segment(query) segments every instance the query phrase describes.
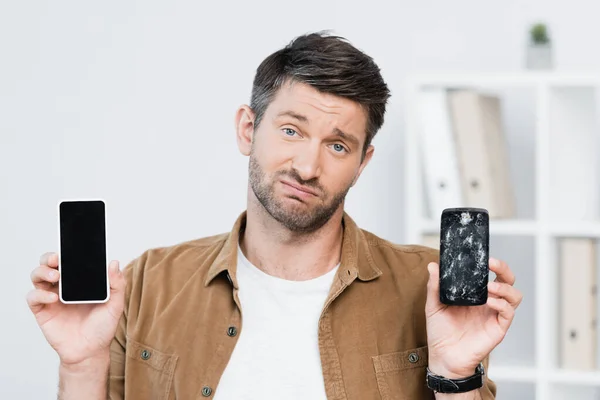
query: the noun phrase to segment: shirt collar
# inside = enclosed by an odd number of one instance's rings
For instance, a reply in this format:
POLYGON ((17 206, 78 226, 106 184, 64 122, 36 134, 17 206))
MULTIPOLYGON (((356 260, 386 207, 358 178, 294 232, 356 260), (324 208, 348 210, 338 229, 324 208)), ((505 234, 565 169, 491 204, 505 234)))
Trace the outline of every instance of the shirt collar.
MULTIPOLYGON (((342 220, 344 226, 340 266, 337 274, 344 282, 349 283, 356 277, 363 281, 369 281, 378 277, 382 272, 376 265, 373 259, 365 233, 360 229, 348 214, 344 212, 342 220)), ((243 211, 237 218, 230 232, 227 236, 217 256, 209 268, 205 281, 205 286, 208 286, 216 276, 225 271, 227 271, 232 284, 237 289, 239 289, 236 277, 237 261, 237 251, 240 236, 245 227, 247 211, 243 211)))

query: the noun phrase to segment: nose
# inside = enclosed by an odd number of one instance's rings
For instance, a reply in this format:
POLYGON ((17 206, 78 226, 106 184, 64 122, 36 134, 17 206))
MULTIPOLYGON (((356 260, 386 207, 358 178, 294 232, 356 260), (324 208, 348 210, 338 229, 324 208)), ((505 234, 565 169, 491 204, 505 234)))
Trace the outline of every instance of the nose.
POLYGON ((319 144, 311 145, 304 146, 296 155, 293 160, 293 167, 299 174, 302 180, 307 181, 320 176, 321 170, 321 150, 319 144))

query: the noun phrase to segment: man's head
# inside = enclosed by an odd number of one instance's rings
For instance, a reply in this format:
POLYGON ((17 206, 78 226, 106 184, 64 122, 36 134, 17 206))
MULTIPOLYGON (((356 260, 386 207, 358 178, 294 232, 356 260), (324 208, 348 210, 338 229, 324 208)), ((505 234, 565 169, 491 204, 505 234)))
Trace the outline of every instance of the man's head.
POLYGON ((373 154, 372 139, 383 124, 386 105, 390 94, 377 66, 370 57, 361 52, 342 38, 316 33, 297 38, 284 48, 268 56, 258 67, 254 81, 250 107, 242 105, 236 116, 239 147, 243 154, 250 156, 249 184, 256 199, 270 215, 291 230, 297 232, 312 232, 324 225, 336 211, 341 210, 347 191, 354 185, 373 154))

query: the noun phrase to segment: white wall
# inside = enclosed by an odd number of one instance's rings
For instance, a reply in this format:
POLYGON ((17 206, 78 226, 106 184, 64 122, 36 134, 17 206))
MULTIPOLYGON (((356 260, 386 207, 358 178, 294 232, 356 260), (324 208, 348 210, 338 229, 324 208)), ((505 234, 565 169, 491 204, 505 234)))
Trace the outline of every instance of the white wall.
POLYGON ((409 72, 424 70, 516 71, 522 66, 526 24, 541 18, 550 24, 556 47, 557 66, 561 69, 599 69, 600 61, 596 39, 600 37, 600 4, 592 0, 550 1, 541 0, 486 2, 477 0, 433 1, 337 1, 309 0, 287 4, 272 0, 247 2, 151 1, 86 2, 72 1, 5 1, 0 4, 0 268, 4 285, 0 293, 0 336, 3 348, 0 370, 0 398, 30 399, 53 398, 57 386, 56 357, 44 339, 26 305, 25 296, 30 287, 29 275, 43 252, 57 250, 56 202, 65 197, 103 197, 109 205, 109 257, 127 262, 149 247, 169 244, 227 230, 245 205, 246 159, 237 152, 232 121, 236 106, 249 100, 252 77, 258 62, 296 36, 311 30, 333 29, 373 56, 380 65, 393 93, 385 126, 375 140, 376 156, 349 197, 347 209, 361 225, 390 240, 402 242, 400 225, 407 210, 403 210, 401 172, 403 156, 403 80, 409 72))

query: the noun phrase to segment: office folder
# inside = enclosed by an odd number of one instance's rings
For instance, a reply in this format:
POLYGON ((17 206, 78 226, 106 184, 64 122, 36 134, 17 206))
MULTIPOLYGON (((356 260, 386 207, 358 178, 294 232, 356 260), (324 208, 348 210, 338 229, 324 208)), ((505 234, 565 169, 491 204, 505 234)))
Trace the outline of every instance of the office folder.
POLYGON ((596 340, 597 336, 596 319, 597 306, 596 287, 596 241, 589 238, 559 238, 559 257, 560 307, 559 326, 560 364, 562 368, 571 369, 590 370, 596 368, 596 340))
POLYGON ((452 90, 449 94, 449 101, 453 129, 456 141, 457 156, 466 205, 472 207, 479 207, 487 209, 491 218, 512 218, 516 216, 516 207, 512 182, 511 183, 507 144, 503 129, 501 103, 500 99, 496 96, 485 94, 470 89, 452 90))
POLYGON ((424 177, 429 209, 430 218, 440 220, 442 209, 464 205, 464 198, 462 192, 459 173, 459 168, 449 112, 447 93, 445 88, 427 88, 420 91, 419 98, 419 140, 424 177))

